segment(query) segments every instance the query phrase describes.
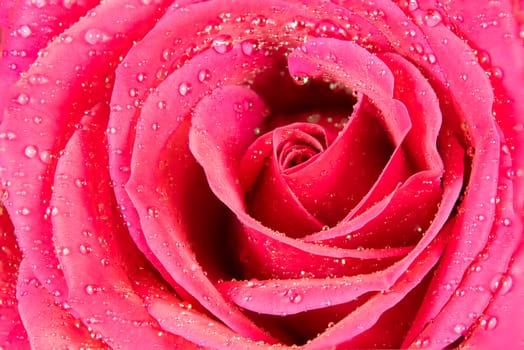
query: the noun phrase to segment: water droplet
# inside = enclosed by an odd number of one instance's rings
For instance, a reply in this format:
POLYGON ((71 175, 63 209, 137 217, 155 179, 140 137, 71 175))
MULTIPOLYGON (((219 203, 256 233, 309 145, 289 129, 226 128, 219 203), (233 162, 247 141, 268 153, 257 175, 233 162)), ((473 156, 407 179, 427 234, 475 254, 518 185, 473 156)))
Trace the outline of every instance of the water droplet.
POLYGON ((342 39, 347 39, 347 32, 340 26, 334 22, 328 19, 323 19, 317 23, 314 29, 315 36, 324 37, 332 37, 342 39))
POLYGON ((430 345, 430 341, 429 338, 420 338, 422 339, 417 339, 413 344, 414 347, 422 349, 426 348, 430 345))
POLYGON ((431 64, 435 64, 437 60, 435 55, 433 54, 427 54, 427 55, 423 57, 431 64))
POLYGON ((18 214, 23 215, 25 216, 30 214, 30 210, 27 208, 24 207, 18 210, 17 211, 18 214))
POLYGON ((24 151, 24 154, 29 158, 33 158, 35 157, 37 153, 37 149, 36 147, 32 145, 27 145, 24 151))
POLYGON ((466 327, 462 324, 457 324, 453 329, 455 332, 456 333, 461 335, 466 329, 466 327))
POLYGON ((166 109, 167 104, 166 101, 160 101, 157 103, 157 107, 162 110, 166 109))
POLYGON ((65 247, 61 249, 61 254, 64 256, 66 256, 70 254, 70 252, 69 248, 65 247))
POLYGON ((88 295, 92 295, 94 294, 96 290, 95 289, 92 285, 86 285, 85 290, 85 291, 88 295))
POLYGON ((183 82, 178 86, 178 91, 181 96, 185 96, 189 93, 191 92, 191 86, 189 83, 183 82))
POLYGON ((505 218, 501 220, 502 225, 507 227, 510 226, 511 226, 511 220, 509 218, 505 218))
POLYGON ((491 280, 490 288, 493 293, 498 293, 499 295, 503 295, 508 293, 511 289, 513 284, 513 280, 511 276, 506 274, 499 274, 494 277, 492 281, 491 280))
POLYGON ((136 78, 138 82, 142 82, 146 80, 147 76, 145 73, 138 73, 136 76, 136 78))
POLYGON ((413 11, 417 9, 418 8, 418 4, 417 0, 408 0, 408 10, 413 11))
POLYGON ((29 83, 33 85, 42 85, 47 83, 48 82, 48 78, 45 75, 36 73, 31 75, 28 78, 29 83))
POLYGON ((302 296, 299 294, 294 294, 289 297, 289 300, 293 303, 297 304, 301 302, 302 300, 302 296))
POLYGON ((229 35, 220 35, 214 39, 211 46, 216 52, 220 54, 224 54, 228 52, 232 49, 232 37, 229 35))
POLYGON ((201 83, 202 82, 209 80, 211 75, 210 71, 207 69, 203 69, 198 72, 198 79, 201 83))
POLYGON ((310 81, 310 77, 304 74, 296 73, 298 74, 293 77, 295 83, 298 85, 302 86, 307 85, 310 81))
POLYGON ((249 56, 253 54, 257 47, 256 42, 253 40, 246 40, 241 43, 241 49, 243 53, 247 56, 249 56))
POLYGON ((479 63, 483 66, 488 66, 491 62, 491 58, 488 52, 484 51, 485 50, 481 50, 477 52, 477 56, 479 63))
POLYGON ((87 30, 84 36, 85 40, 88 44, 93 45, 109 40, 109 38, 104 32, 100 30, 95 28, 90 28, 92 29, 87 30))
POLYGON ((157 208, 153 207, 149 207, 147 210, 148 216, 153 218, 157 218, 159 215, 159 210, 157 208))
POLYGON ((29 96, 27 94, 23 93, 19 94, 16 100, 17 103, 21 105, 26 105, 29 101, 29 96))
POLYGON ((504 76, 503 70, 499 67, 495 67, 495 66, 486 70, 486 72, 488 75, 490 77, 494 79, 502 79, 504 76))
POLYGON ((40 159, 43 163, 48 164, 50 164, 52 161, 52 156, 53 158, 51 151, 47 150, 44 150, 40 152, 40 159))
POLYGON ((139 92, 138 93, 138 89, 134 88, 130 88, 128 92, 129 96, 135 98, 133 97, 137 97, 139 92))
POLYGON ((433 9, 434 10, 429 10, 424 17, 424 21, 428 27, 433 27, 441 23, 442 19, 442 18, 439 12, 438 11, 433 9))
POLYGON ((32 33, 32 31, 30 27, 26 25, 21 25, 17 30, 17 34, 23 38, 25 38, 29 37, 32 33))
POLYGON ((498 320, 496 317, 487 317, 485 316, 481 319, 480 324, 484 329, 488 330, 492 330, 497 326, 498 320))
POLYGON ((151 126, 152 130, 157 131, 161 128, 160 127, 159 123, 152 123, 151 126))
POLYGON ((79 246, 79 250, 81 254, 85 255, 90 253, 92 250, 92 249, 89 245, 85 244, 80 244, 79 246))
POLYGON ((424 52, 424 48, 423 48, 422 44, 418 43, 415 43, 410 46, 410 50, 415 52, 419 54, 422 54, 424 52))

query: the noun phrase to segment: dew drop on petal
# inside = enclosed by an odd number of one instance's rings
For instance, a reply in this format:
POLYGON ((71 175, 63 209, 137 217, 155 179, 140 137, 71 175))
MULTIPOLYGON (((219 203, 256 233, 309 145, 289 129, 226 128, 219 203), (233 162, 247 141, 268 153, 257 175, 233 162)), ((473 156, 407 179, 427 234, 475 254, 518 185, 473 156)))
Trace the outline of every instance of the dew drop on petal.
POLYGON ((490 286, 490 288, 493 293, 497 293, 500 295, 504 295, 508 293, 511 289, 513 284, 513 280, 511 276, 506 274, 497 274, 492 280, 490 286))
POLYGON ((310 77, 306 76, 308 75, 298 73, 298 74, 293 77, 294 81, 297 85, 302 86, 307 85, 310 81, 310 77))
POLYGON ((29 101, 29 96, 27 94, 23 93, 19 94, 16 100, 17 103, 21 105, 26 105, 29 101))
POLYGON ((233 45, 232 44, 232 37, 229 35, 220 35, 213 40, 212 45, 211 45, 215 52, 219 53, 220 54, 224 54, 228 52, 232 49, 233 45))
POLYGON ((202 82, 209 80, 211 75, 210 71, 207 69, 203 69, 198 72, 198 79, 201 83, 202 82))
POLYGON ((246 40, 241 43, 241 49, 243 54, 247 56, 251 56, 255 50, 256 48, 256 43, 252 40, 246 40))
POLYGON ((186 96, 189 92, 190 94, 191 89, 191 85, 189 83, 183 82, 178 86, 178 91, 181 96, 186 96))
POLYGON ((462 324, 459 324, 455 325, 453 329, 455 333, 459 334, 463 334, 463 333, 466 329, 466 327, 462 324))
POLYGON ((147 210, 148 216, 153 218, 157 218, 159 216, 159 212, 157 208, 153 207, 149 207, 147 210))
POLYGON ((29 158, 33 158, 35 157, 37 153, 37 149, 36 147, 32 145, 27 145, 24 150, 24 154, 29 158))
POLYGON ((482 319, 481 324, 486 330, 492 330, 497 326, 498 320, 496 317, 486 317, 482 319))
POLYGON ((26 25, 21 25, 17 30, 17 34, 23 38, 25 38, 29 37, 32 33, 32 31, 30 27, 26 25))
POLYGON ((418 4, 417 0, 408 0, 408 10, 413 11, 417 9, 419 5, 418 4))
POLYGON ((109 39, 106 34, 102 31, 98 29, 94 28, 92 28, 87 30, 84 36, 84 39, 88 44, 93 45, 106 41, 109 39))
POLYGON ((439 24, 442 20, 442 18, 440 14, 437 10, 429 10, 424 17, 424 21, 428 27, 433 27, 439 24))
POLYGON ((95 288, 91 285, 86 285, 85 290, 85 292, 89 295, 93 295, 95 292, 95 288))
POLYGON ((166 101, 159 101, 157 104, 158 109, 164 110, 164 108, 165 110, 167 105, 166 101))
POLYGON ((31 75, 28 78, 29 83, 33 85, 41 85, 45 84, 49 81, 47 77, 45 75, 36 73, 31 75))
POLYGON ((137 81, 140 82, 144 82, 146 80, 147 76, 145 73, 138 73, 136 76, 137 81))
POLYGON ((343 39, 347 38, 347 32, 340 26, 332 21, 327 19, 323 19, 317 23, 314 29, 314 33, 318 36, 323 37, 332 37, 336 38, 343 39))
POLYGON ((302 296, 299 294, 294 294, 289 297, 290 302, 297 304, 299 304, 302 300, 302 296))

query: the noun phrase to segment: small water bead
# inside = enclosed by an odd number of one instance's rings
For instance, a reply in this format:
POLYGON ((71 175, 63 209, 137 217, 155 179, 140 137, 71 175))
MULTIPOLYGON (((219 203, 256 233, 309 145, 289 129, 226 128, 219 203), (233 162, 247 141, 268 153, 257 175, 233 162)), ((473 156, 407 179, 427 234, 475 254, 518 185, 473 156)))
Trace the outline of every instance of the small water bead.
POLYGON ((317 23, 314 29, 314 33, 318 36, 323 37, 332 37, 342 39, 347 39, 347 32, 340 26, 334 22, 328 19, 324 19, 317 23))
POLYGON ((136 77, 137 81, 141 83, 142 82, 143 82, 147 79, 147 75, 144 73, 138 73, 136 77))
POLYGON ((44 150, 40 152, 40 161, 41 161, 46 164, 50 164, 52 162, 52 158, 53 156, 51 152, 52 151, 44 150))
POLYGON ((95 287, 94 287, 91 285, 86 285, 85 290, 85 292, 89 295, 93 295, 96 291, 95 287))
POLYGON ((157 131, 161 128, 160 127, 159 123, 155 123, 157 122, 151 124, 151 126, 152 130, 157 131))
POLYGON ((167 105, 166 101, 162 101, 164 100, 160 101, 157 104, 158 109, 164 110, 164 108, 165 110, 167 105))
POLYGON ((90 28, 92 29, 87 30, 84 36, 85 41, 89 44, 93 45, 109 40, 109 38, 104 32, 99 29, 94 28, 90 28))
POLYGON ((500 295, 504 295, 508 293, 511 289, 513 284, 513 280, 511 276, 506 274, 497 274, 499 275, 495 276, 491 282, 490 286, 490 290, 494 293, 498 293, 500 295))
POLYGON ((17 103, 21 105, 26 105, 29 101, 30 99, 28 95, 24 93, 20 93, 22 94, 19 94, 16 100, 17 103))
POLYGON ((133 97, 137 97, 139 93, 138 89, 134 88, 130 88, 128 92, 129 96, 135 98, 133 97))
POLYGON ((455 332, 456 333, 462 335, 466 329, 466 326, 462 324, 458 324, 456 325, 455 325, 453 329, 455 332))
POLYGON ((428 61, 431 64, 435 64, 437 60, 435 55, 433 54, 428 54, 424 56, 423 55, 423 59, 428 61))
POLYGON ((294 81, 297 85, 302 86, 307 85, 310 81, 310 77, 309 77, 305 75, 297 75, 293 77, 294 81))
POLYGON ((29 158, 33 158, 35 157, 37 153, 37 149, 36 147, 32 145, 28 145, 24 150, 24 154, 29 158))
POLYGON ((418 43, 415 43, 410 46, 410 50, 419 54, 422 54, 424 52, 424 48, 423 48, 422 44, 418 43))
POLYGON ((303 297, 299 294, 291 294, 289 297, 289 301, 295 304, 298 304, 302 302, 303 297))
POLYGON ((215 51, 216 52, 220 54, 224 54, 230 51, 233 47, 232 38, 230 35, 220 35, 214 39, 211 46, 215 51))
POLYGON ((198 72, 198 79, 200 82, 204 82, 210 79, 211 75, 211 72, 207 69, 203 69, 198 72))
POLYGON ((29 37, 32 33, 32 31, 30 27, 26 25, 23 25, 19 27, 16 32, 17 32, 17 34, 23 38, 25 38, 29 37))
POLYGON ((185 96, 189 93, 190 93, 192 88, 190 84, 185 82, 182 82, 178 87, 178 91, 181 96, 185 96))
POLYGON ((434 27, 439 24, 440 24, 442 20, 442 16, 441 15, 438 11, 433 9, 434 10, 429 10, 424 17, 424 21, 428 27, 434 27))
POLYGON ((241 43, 241 49, 243 54, 247 56, 251 56, 257 48, 257 43, 253 40, 246 40, 241 43))
POLYGON ((413 11, 417 9, 418 9, 418 1, 416 0, 408 0, 408 5, 407 3, 408 9, 408 10, 413 11))
POLYGON ((498 67, 491 67, 486 70, 486 74, 490 77, 494 79, 501 79, 504 77, 504 73, 502 69, 498 67))
POLYGON ((157 208, 153 207, 149 207, 147 210, 147 213, 149 217, 156 218, 159 216, 159 210, 157 208))
POLYGON ((81 254, 86 255, 92 252, 92 249, 89 245, 85 244, 80 244, 79 246, 79 250, 81 254))
POLYGON ((423 349, 429 347, 430 343, 430 342, 429 338, 420 338, 422 339, 417 339, 413 344, 414 347, 417 348, 423 349))
POLYGON ((36 73, 29 76, 28 79, 29 83, 33 85, 41 85, 46 84, 49 80, 45 75, 36 73))
POLYGON ((496 317, 482 316, 480 320, 480 326, 484 328, 486 330, 492 330, 497 326, 498 320, 496 317))

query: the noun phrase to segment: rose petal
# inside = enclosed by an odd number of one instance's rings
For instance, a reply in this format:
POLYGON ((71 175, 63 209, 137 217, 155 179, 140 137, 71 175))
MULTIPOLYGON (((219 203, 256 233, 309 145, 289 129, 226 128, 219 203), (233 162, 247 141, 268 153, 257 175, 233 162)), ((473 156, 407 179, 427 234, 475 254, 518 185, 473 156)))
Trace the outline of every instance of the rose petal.
POLYGON ((17 306, 18 302, 16 298, 16 286, 18 274, 18 269, 21 259, 21 255, 17 246, 12 224, 4 207, 0 203, 0 247, 3 247, 0 251, 0 316, 0 346, 5 347, 14 347, 22 349, 28 348, 29 344, 27 338, 27 334, 22 324, 17 306))
MULTIPOLYGON (((210 48, 210 44, 207 40, 208 36, 202 37, 201 42, 195 42, 195 28, 205 31, 211 17, 219 19, 222 13, 236 14, 240 10, 243 18, 247 12, 257 19, 271 17, 271 9, 277 10, 284 6, 290 13, 306 13, 292 5, 272 0, 272 6, 258 1, 247 1, 239 4, 224 0, 220 1, 193 3, 189 6, 185 7, 178 3, 161 19, 142 41, 138 42, 128 53, 117 69, 117 76, 111 101, 112 109, 108 130, 116 131, 108 135, 110 151, 111 176, 115 184, 115 194, 124 216, 129 225, 130 233, 142 252, 166 276, 165 269, 151 250, 143 235, 140 225, 140 220, 124 187, 128 180, 135 134, 134 127, 142 105, 151 98, 150 93, 155 87, 164 85, 172 79, 170 73, 184 65, 187 61, 192 67, 185 77, 181 76, 163 93, 159 92, 159 97, 154 97, 153 110, 169 119, 167 113, 175 113, 182 118, 205 92, 223 83, 222 79, 234 76, 233 80, 240 81, 252 77, 253 73, 239 69, 245 62, 250 67, 266 68, 274 63, 274 57, 269 56, 261 58, 257 51, 253 52, 253 57, 244 54, 240 45, 232 46, 232 51, 221 54, 210 48), (171 102, 174 85, 178 89, 182 83, 188 84, 191 80, 191 91, 185 96, 184 113, 178 113, 171 102), (145 54, 148 64, 143 65, 145 54), (201 50, 205 56, 196 55, 201 50), (166 43, 166 35, 172 39, 166 43)), ((220 23, 222 31, 231 35, 231 44, 246 34, 236 23, 220 23)), ((267 25, 262 28, 266 34, 270 32, 280 30, 276 21, 273 27, 267 25)), ((179 123, 161 125, 160 133, 168 129, 174 130, 179 123)), ((252 35, 260 34, 261 28, 256 28, 252 35)), ((159 120, 152 120, 148 128, 159 120)), ((291 43, 297 38, 289 37, 291 43)), ((282 21, 288 20, 285 16, 282 21)))
POLYGON ((153 316, 157 318, 161 326, 168 332, 179 335, 191 341, 200 347, 211 348, 244 349, 266 349, 269 347, 277 349, 284 347, 279 344, 271 345, 261 342, 255 342, 250 339, 241 337, 237 334, 221 324, 198 313, 191 310, 185 310, 161 300, 154 300, 149 310, 153 316))
MULTIPOLYGON (((518 156, 524 152, 524 135, 523 128, 524 122, 522 118, 524 114, 524 91, 521 87, 524 74, 524 47, 522 43, 523 25, 518 23, 518 18, 511 13, 519 10, 518 1, 512 6, 511 1, 490 2, 475 4, 470 2, 460 3, 452 2, 447 3, 439 14, 452 24, 451 28, 457 35, 466 40, 477 51, 477 59, 489 76, 494 89, 495 97, 493 108, 493 113, 504 134, 504 139, 507 144, 507 149, 515 154, 513 167, 516 172, 521 172, 524 167, 524 157, 518 156)), ((514 178, 515 188, 515 200, 517 208, 524 208, 524 177, 518 176, 514 178)), ((437 7, 433 0, 421 0, 418 5, 425 11, 436 9, 437 7)))
MULTIPOLYGON (((489 239, 481 254, 472 261, 467 272, 460 276, 461 269, 456 270, 452 255, 443 255, 441 268, 438 269, 430 287, 429 298, 422 306, 419 315, 412 328, 411 334, 416 334, 420 331, 419 339, 430 339, 431 343, 441 346, 460 335, 466 334, 472 319, 479 317, 497 291, 496 282, 505 272, 512 256, 522 239, 522 220, 515 214, 512 204, 512 196, 513 188, 510 179, 500 178, 498 197, 500 201, 497 209, 495 221, 491 230, 489 239), (475 300, 474 304, 464 304, 464 298, 470 298, 475 300)), ((511 161, 507 155, 502 157, 501 168, 511 161)), ((454 252, 454 237, 447 248, 454 252)))
MULTIPOLYGON (((366 101, 358 105, 342 132, 328 148, 305 166, 293 172, 284 174, 284 179, 306 209, 325 225, 334 226, 340 220, 346 216, 354 206, 369 190, 386 164, 393 150, 390 140, 381 125, 377 110, 366 101)), ((391 175, 393 182, 398 178, 403 179, 405 168, 400 164, 391 175)))
MULTIPOLYGON (((30 64, 37 58, 38 51, 46 46, 51 39, 62 32, 100 2, 98 0, 72 1, 65 1, 60 4, 42 1, 30 2, 26 1, 7 0, 0 2, 0 12, 2 16, 0 20, 0 49, 3 53, 0 63, 0 102, 0 111, 4 110, 8 103, 7 99, 10 95, 8 92, 11 86, 20 78, 20 74, 28 69, 30 64)), ((44 84, 50 78, 42 74, 29 75, 29 81, 35 84, 44 84)), ((0 123, 4 114, 0 113, 0 123)))
POLYGON ((477 325, 472 332, 461 346, 465 349, 476 349, 489 344, 497 347, 506 348, 511 348, 518 345, 520 346, 524 344, 524 328, 521 305, 524 297, 523 269, 524 263, 524 246, 521 241, 520 246, 515 253, 507 272, 500 276, 495 291, 495 298, 484 312, 477 325), (508 318, 508 314, 512 316, 508 318))
POLYGON ((114 210, 116 204, 112 195, 112 189, 107 168, 107 154, 105 142, 91 142, 91 140, 104 140, 105 120, 109 112, 103 107, 94 110, 81 121, 82 128, 76 131, 70 139, 57 163, 54 185, 55 189, 51 199, 53 228, 55 233, 53 239, 59 253, 59 259, 68 287, 67 302, 73 309, 75 314, 83 323, 101 336, 109 346, 115 347, 133 344, 140 347, 151 346, 167 349, 174 343, 185 344, 182 340, 167 336, 158 337, 159 328, 145 308, 146 295, 141 295, 134 290, 134 285, 147 284, 150 290, 165 290, 165 285, 157 280, 154 274, 149 271, 150 267, 129 238, 124 224, 114 210), (119 320, 119 326, 115 327, 115 319, 119 320), (140 332, 136 332, 136 326, 140 324, 140 332))
POLYGON ((97 9, 97 15, 88 17, 69 28, 65 33, 73 38, 70 43, 56 39, 46 48, 54 54, 43 55, 11 91, 9 107, 5 110, 4 119, 0 127, 0 148, 3 153, 0 159, 2 184, 11 184, 7 189, 9 197, 5 202, 16 230, 21 233, 17 237, 21 250, 32 251, 24 257, 29 265, 36 267, 34 273, 39 281, 46 281, 45 287, 52 291, 59 291, 60 295, 66 295, 65 282, 52 248, 51 237, 52 229, 46 212, 52 189, 50 176, 53 172, 56 155, 64 146, 80 116, 98 102, 107 100, 112 86, 106 84, 105 79, 111 76, 112 64, 116 63, 120 54, 126 52, 133 42, 133 38, 137 39, 154 23, 158 5, 136 1, 136 6, 122 6, 123 2, 117 1, 100 5, 97 9), (48 84, 32 85, 29 79, 34 74, 46 75, 49 79, 48 84), (106 52, 104 59, 92 59, 92 53, 106 52), (130 36, 122 41, 117 33, 132 32, 134 36, 130 36), (26 196, 13 194, 31 192, 26 196), (138 28, 136 23, 143 23, 138 28))
MULTIPOLYGON (((207 217, 203 220, 200 211, 190 211, 184 212, 184 208, 198 208, 200 198, 216 212, 218 203, 210 201, 210 192, 205 186, 201 171, 187 147, 188 127, 188 116, 194 104, 198 102, 210 88, 208 84, 214 84, 229 75, 233 81, 246 79, 246 72, 239 70, 234 63, 246 62, 245 68, 248 75, 253 66, 263 67, 272 62, 272 58, 259 53, 249 56, 242 54, 240 45, 235 45, 228 53, 220 53, 210 49, 195 57, 182 68, 172 73, 157 89, 157 93, 148 97, 144 104, 137 129, 144 131, 136 134, 135 146, 132 159, 130 177, 125 188, 140 217, 146 243, 173 280, 207 309, 236 331, 247 337, 272 341, 267 335, 239 312, 230 306, 216 290, 211 282, 210 277, 219 278, 215 275, 206 276, 194 252, 189 247, 191 240, 198 241, 214 232, 220 234, 221 223, 207 217), (212 63, 218 67, 224 67, 223 71, 216 71, 213 77, 207 82, 199 82, 197 73, 212 63), (183 83, 192 86, 191 92, 181 96, 178 91, 173 91, 172 86, 179 86, 183 83), (196 186, 203 192, 194 193, 193 186, 188 186, 191 181, 196 181, 196 186), (170 169, 166 175, 162 168, 170 169), (165 102, 160 108, 158 102, 165 102)), ((206 212, 212 217, 222 220, 219 216, 206 212)))
MULTIPOLYGON (((306 233, 320 230, 323 224, 307 211, 288 185, 282 175, 282 170, 277 158, 275 140, 275 134, 271 132, 258 138, 248 149, 240 161, 238 175, 243 188, 248 188, 245 198, 247 212, 265 225, 277 231, 283 232, 292 237, 300 237, 306 233)), ((222 171, 218 169, 214 176, 222 177, 222 171)), ((224 140, 217 140, 218 145, 224 140)), ((228 92, 235 93, 231 88, 228 92)), ((240 87, 237 92, 242 92, 240 87)))
POLYGON ((74 343, 80 347, 102 349, 110 349, 103 341, 96 338, 96 334, 92 333, 69 313, 64 311, 65 305, 56 304, 54 297, 37 280, 31 272, 32 268, 27 264, 27 260, 23 260, 20 266, 19 273, 20 277, 17 292, 18 304, 22 320, 27 333, 31 348, 67 347, 74 343))

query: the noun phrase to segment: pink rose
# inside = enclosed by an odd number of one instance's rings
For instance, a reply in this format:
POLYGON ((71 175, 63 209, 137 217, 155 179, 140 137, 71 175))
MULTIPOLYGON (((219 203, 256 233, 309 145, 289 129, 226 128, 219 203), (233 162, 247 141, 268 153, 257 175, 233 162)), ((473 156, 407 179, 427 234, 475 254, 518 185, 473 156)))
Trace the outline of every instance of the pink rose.
POLYGON ((238 349, 300 346, 305 349, 396 348, 524 348, 524 248, 522 244, 524 201, 524 12, 520 1, 459 1, 401 0, 396 1, 250 0, 115 0, 98 3, 92 0, 7 0, 1 2, 0 127, 0 257, 0 348, 190 348, 238 349))

